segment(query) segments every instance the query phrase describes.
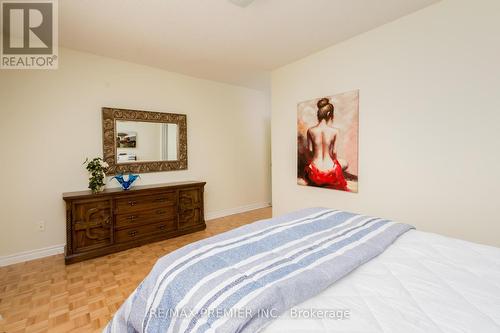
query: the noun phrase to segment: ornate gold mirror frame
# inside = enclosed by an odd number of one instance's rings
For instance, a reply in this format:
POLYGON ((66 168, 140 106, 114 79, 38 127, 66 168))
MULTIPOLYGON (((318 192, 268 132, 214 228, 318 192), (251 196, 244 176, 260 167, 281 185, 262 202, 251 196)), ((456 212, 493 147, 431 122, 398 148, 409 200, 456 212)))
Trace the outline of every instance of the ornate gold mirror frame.
POLYGON ((107 175, 113 175, 121 173, 146 173, 168 171, 183 170, 187 169, 188 164, 187 151, 187 115, 123 109, 111 108, 102 108, 103 142, 103 158, 109 165, 107 175), (116 123, 117 120, 177 124, 178 128, 178 159, 174 161, 152 161, 123 163, 117 163, 117 151, 116 136, 117 138, 116 123))

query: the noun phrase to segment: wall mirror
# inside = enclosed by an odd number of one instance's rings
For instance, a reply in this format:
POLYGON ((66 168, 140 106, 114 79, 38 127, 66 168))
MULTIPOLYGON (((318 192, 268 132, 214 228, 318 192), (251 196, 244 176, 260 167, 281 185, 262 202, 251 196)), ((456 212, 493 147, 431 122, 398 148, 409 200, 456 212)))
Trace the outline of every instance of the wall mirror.
POLYGON ((108 174, 113 175, 119 173, 144 173, 187 169, 187 132, 186 115, 145 111, 109 108, 102 108, 103 128, 103 145, 104 159, 110 166, 108 174))

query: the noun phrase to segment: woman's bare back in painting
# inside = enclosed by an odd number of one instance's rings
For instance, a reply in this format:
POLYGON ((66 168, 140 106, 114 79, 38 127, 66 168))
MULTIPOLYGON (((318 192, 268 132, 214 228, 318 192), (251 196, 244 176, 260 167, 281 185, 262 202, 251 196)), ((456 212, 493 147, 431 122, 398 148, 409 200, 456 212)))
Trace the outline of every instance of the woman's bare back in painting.
POLYGON ((322 120, 319 124, 309 129, 307 133, 308 142, 308 146, 312 156, 311 162, 321 171, 331 170, 335 168, 334 160, 336 159, 336 145, 338 134, 338 129, 328 126, 325 120, 322 120))
POLYGON ((309 153, 309 163, 305 169, 305 173, 307 180, 310 185, 330 187, 342 190, 348 191, 347 183, 344 177, 342 167, 337 158, 337 144, 339 136, 339 130, 333 127, 334 108, 327 98, 319 99, 317 104, 318 108, 317 116, 318 120, 318 124, 308 129, 307 134, 307 142, 309 153))

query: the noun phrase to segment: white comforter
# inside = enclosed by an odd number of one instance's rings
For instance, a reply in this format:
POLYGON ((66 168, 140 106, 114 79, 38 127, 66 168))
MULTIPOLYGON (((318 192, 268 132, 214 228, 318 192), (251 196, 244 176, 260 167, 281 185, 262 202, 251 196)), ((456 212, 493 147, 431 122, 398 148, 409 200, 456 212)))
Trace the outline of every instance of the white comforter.
POLYGON ((490 247, 423 232, 412 230, 403 235, 381 255, 362 266, 317 296, 297 306, 292 311, 296 314, 300 311, 320 317, 325 314, 312 313, 309 309, 330 309, 347 310, 350 317, 344 320, 292 318, 291 311, 277 319, 261 332, 267 333, 288 332, 395 332, 402 333, 423 332, 427 333, 440 332, 462 332, 479 333, 500 332, 500 248, 490 247))

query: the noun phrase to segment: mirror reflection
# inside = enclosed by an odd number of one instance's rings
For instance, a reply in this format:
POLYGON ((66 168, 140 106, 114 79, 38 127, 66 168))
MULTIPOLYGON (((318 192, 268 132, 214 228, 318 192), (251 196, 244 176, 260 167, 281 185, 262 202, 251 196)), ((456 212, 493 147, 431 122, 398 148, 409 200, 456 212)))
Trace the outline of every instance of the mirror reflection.
POLYGON ((170 123, 160 123, 116 120, 116 149, 117 163, 130 163, 141 162, 164 161, 176 161, 178 158, 178 125, 170 123))

